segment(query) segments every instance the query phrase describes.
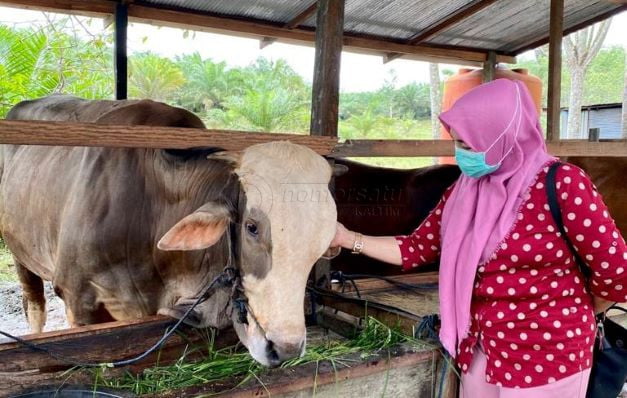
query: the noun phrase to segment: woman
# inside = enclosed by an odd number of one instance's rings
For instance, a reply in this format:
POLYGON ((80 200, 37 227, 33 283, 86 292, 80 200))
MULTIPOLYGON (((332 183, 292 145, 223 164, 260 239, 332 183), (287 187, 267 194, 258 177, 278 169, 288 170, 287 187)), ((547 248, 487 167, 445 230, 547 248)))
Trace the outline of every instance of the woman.
POLYGON ((441 114, 440 120, 455 140, 456 159, 463 175, 445 193, 439 204, 411 235, 391 237, 362 236, 339 225, 333 244, 409 269, 440 259, 440 338, 444 347, 456 360, 462 371, 462 397, 584 397, 589 376, 596 330, 594 313, 604 310, 614 301, 627 301, 627 248, 596 189, 585 174, 575 166, 564 164, 558 168, 556 176, 558 199, 568 236, 592 271, 591 281, 586 281, 549 211, 545 188, 547 169, 557 159, 547 154, 535 107, 523 83, 499 79, 476 88, 460 98, 450 110, 441 114))

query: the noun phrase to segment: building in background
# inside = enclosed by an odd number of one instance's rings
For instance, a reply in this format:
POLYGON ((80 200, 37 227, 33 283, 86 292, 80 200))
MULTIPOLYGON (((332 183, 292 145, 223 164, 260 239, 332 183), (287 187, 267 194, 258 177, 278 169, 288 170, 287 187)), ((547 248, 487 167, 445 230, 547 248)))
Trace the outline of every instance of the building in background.
MULTIPOLYGON (((622 103, 610 103, 608 104, 602 104, 582 106, 581 110, 582 114, 581 123, 581 136, 588 137, 588 131, 592 128, 599 128, 600 132, 599 139, 621 139, 621 133, 622 103)), ((568 108, 561 108, 560 119, 560 131, 561 138, 568 138, 566 133, 568 122, 568 108)))

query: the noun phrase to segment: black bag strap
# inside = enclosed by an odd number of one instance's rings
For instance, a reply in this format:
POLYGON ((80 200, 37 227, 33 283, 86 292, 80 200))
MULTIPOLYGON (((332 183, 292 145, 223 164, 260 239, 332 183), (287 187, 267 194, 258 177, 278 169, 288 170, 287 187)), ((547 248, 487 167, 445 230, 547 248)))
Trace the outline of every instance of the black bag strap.
POLYGON ((556 182, 556 175, 557 169, 563 164, 558 161, 551 164, 547 173, 546 182, 546 190, 549 208, 554 220, 557 225, 563 239, 565 240, 574 256, 577 263, 583 275, 588 279, 591 275, 591 271, 575 249, 565 230, 560 207, 557 199, 556 182))

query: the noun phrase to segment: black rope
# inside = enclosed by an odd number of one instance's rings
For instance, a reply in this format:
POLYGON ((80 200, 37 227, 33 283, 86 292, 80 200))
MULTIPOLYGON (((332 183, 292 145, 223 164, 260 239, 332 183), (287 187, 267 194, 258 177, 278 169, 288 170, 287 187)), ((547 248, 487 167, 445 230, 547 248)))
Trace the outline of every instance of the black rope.
POLYGON ((386 282, 393 286, 397 287, 402 290, 410 291, 418 295, 424 294, 418 290, 423 289, 433 289, 438 287, 437 283, 413 284, 404 283, 388 277, 378 275, 362 274, 346 274, 341 271, 334 271, 330 273, 330 280, 337 280, 342 286, 342 293, 344 293, 346 282, 351 283, 358 297, 361 298, 361 294, 355 282, 356 279, 363 279, 367 278, 372 279, 378 279, 386 282))
POLYGON ((86 367, 116 367, 125 366, 139 361, 145 358, 159 348, 180 326, 198 305, 209 299, 214 292, 214 288, 225 287, 233 284, 233 281, 238 278, 238 273, 236 269, 229 266, 213 279, 211 283, 207 286, 201 295, 175 324, 172 328, 166 330, 163 336, 151 347, 143 353, 131 359, 109 362, 101 362, 95 363, 81 362, 58 355, 48 349, 29 342, 21 338, 0 330, 0 334, 5 336, 34 351, 38 352, 42 352, 55 359, 73 366, 86 367))

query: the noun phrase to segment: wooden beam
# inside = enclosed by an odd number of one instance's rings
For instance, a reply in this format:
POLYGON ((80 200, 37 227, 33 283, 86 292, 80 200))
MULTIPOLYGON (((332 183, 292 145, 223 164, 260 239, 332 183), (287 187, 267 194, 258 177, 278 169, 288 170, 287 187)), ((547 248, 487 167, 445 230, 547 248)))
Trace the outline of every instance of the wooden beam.
POLYGON ((488 59, 484 62, 482 72, 482 80, 484 83, 489 82, 495 79, 497 62, 496 61, 496 54, 493 50, 488 53, 488 59))
POLYGON ((339 84, 344 14, 344 0, 319 0, 318 5, 315 56, 312 96, 312 104, 310 134, 337 137, 339 94, 339 84))
MULTIPOLYGON (((445 140, 349 140, 337 145, 337 137, 292 134, 276 134, 222 130, 212 130, 143 126, 116 126, 54 122, 0 120, 0 144, 34 145, 87 146, 129 148, 184 148, 215 146, 230 150, 240 150, 254 144, 279 140, 286 140, 309 147, 320 154, 335 158, 340 157, 405 157, 428 156, 453 156, 453 141, 445 140)), ((627 157, 627 140, 604 140, 592 143, 584 140, 563 140, 558 142, 548 143, 549 152, 557 156, 627 157)))
POLYGON ((137 148, 177 148, 182 149, 196 147, 219 147, 229 150, 241 150, 253 144, 282 140, 286 140, 307 146, 321 155, 330 153, 337 141, 337 137, 314 137, 306 135, 292 134, 276 134, 221 130, 210 130, 182 128, 144 126, 122 126, 33 121, 0 120, 0 143, 9 144, 114 147, 137 148))
POLYGON ((550 7, 550 32, 548 77, 547 110, 547 132, 546 141, 554 141, 560 139, 560 115, 561 109, 560 105, 561 93, 562 44, 563 32, 564 6, 564 0, 551 0, 550 7))
MULTIPOLYGON (((171 318, 160 316, 152 316, 143 319, 106 323, 37 334, 22 336, 27 342, 48 350, 56 356, 89 363, 110 362, 134 357, 140 354, 157 342, 174 322, 171 318)), ((61 360, 40 351, 34 351, 14 342, 0 343, 0 396, 10 396, 25 388, 63 382, 66 378, 71 377, 70 381, 93 382, 93 375, 89 373, 64 375, 63 373, 73 366, 61 360)), ((127 370, 138 372, 159 362, 164 365, 173 363, 196 344, 200 347, 205 347, 207 330, 185 327, 181 329, 182 334, 176 334, 166 341, 161 349, 129 367, 119 369, 119 373, 127 370)), ((215 349, 233 345, 238 341, 236 334, 231 328, 220 332, 214 343, 215 349)))
MULTIPOLYGON (((475 14, 496 2, 498 0, 475 0, 449 14, 444 18, 437 21, 413 36, 407 39, 407 44, 416 45, 429 39, 448 28, 475 14)), ((396 53, 387 56, 386 63, 403 56, 403 54, 396 53)))
MULTIPOLYGON (((288 29, 294 29, 311 16, 317 9, 317 0, 308 7, 288 22, 282 26, 285 28, 288 29)), ((263 49, 268 46, 276 42, 278 40, 273 37, 264 37, 260 42, 260 49, 263 49)))
POLYGON ((116 2, 109 0, 47 0, 0 0, 0 5, 41 11, 62 12, 72 14, 77 14, 101 17, 114 14, 116 2))
MULTIPOLYGON (((343 33, 345 0, 318 0, 317 5, 317 20, 315 58, 312 92, 312 102, 310 134, 314 136, 326 136, 337 137, 338 131, 339 86, 341 57, 343 41, 342 39, 343 33)), ((316 262, 314 269, 314 283, 326 277, 327 283, 330 270, 330 260, 321 259, 316 262)))
MULTIPOLYGON (((236 19, 226 17, 156 8, 138 4, 129 4, 129 17, 131 21, 187 29, 191 28, 202 31, 259 39, 266 37, 275 38, 281 42, 302 45, 312 45, 315 40, 315 32, 301 28, 289 29, 266 22, 236 19)), ((406 58, 431 62, 452 63, 461 65, 480 66, 486 58, 486 50, 468 48, 456 49, 449 46, 432 44, 423 46, 407 45, 381 37, 366 37, 354 35, 344 35, 343 51, 375 55, 380 55, 387 52, 403 53, 406 58)), ((115 2, 106 0, 0 0, 0 4, 35 9, 41 9, 90 14, 94 15, 113 14, 115 2)), ((516 63, 515 57, 499 54, 497 60, 502 63, 516 63)))
POLYGON ((288 29, 292 29, 296 27, 305 21, 315 13, 317 9, 317 0, 314 0, 309 7, 296 16, 283 26, 288 29))
POLYGON ((128 19, 128 7, 126 3, 117 3, 115 9, 115 20, 114 43, 114 61, 115 83, 116 81, 115 91, 117 100, 123 100, 128 98, 128 68, 127 45, 128 19))
MULTIPOLYGON (((341 157, 413 157, 454 156, 454 147, 452 141, 446 140, 379 140, 375 139, 365 140, 348 140, 343 143, 338 144, 329 156, 334 158, 341 157)), ((609 141, 604 141, 592 143, 584 140, 562 140, 548 143, 548 152, 556 156, 579 156, 602 157, 627 157, 627 141, 623 140, 609 141)))
MULTIPOLYGON (((627 4, 622 4, 622 5, 614 9, 605 12, 598 15, 593 18, 569 27, 563 30, 563 37, 594 24, 602 21, 622 12, 627 11, 627 4)), ((514 50, 508 53, 516 55, 535 49, 550 42, 550 33, 549 35, 525 44, 514 50)))
POLYGON ((259 48, 262 49, 263 49, 272 44, 276 42, 277 40, 276 38, 268 37, 264 37, 260 40, 259 44, 259 48))

